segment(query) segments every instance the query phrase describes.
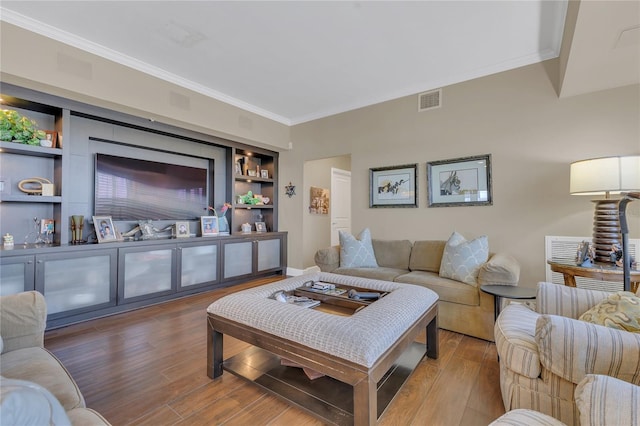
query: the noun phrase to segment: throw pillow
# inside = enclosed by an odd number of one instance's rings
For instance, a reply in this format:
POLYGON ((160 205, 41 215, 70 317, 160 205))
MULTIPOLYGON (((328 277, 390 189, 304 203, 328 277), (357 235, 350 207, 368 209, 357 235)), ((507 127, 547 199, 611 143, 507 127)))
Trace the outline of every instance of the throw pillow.
POLYGON ((640 298, 631 292, 620 291, 611 295, 581 315, 579 320, 636 333, 640 333, 640 298))
POLYGON ((378 267, 374 253, 372 243, 370 232, 367 227, 356 237, 344 231, 339 231, 340 249, 340 266, 347 268, 368 267, 373 268, 378 267))
POLYGON ((451 279, 476 286, 477 284, 477 278, 480 268, 488 259, 489 252, 487 236, 482 236, 468 242, 461 234, 454 232, 446 243, 444 250, 439 272, 440 277, 451 279))

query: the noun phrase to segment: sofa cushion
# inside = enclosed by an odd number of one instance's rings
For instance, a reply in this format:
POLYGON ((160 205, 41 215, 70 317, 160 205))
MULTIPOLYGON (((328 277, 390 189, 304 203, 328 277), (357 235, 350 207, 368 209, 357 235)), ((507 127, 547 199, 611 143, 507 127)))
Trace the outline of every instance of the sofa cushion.
POLYGON ((378 267, 374 253, 369 229, 366 228, 356 237, 344 231, 339 231, 340 249, 340 266, 350 268, 367 267, 374 268, 378 267))
POLYGON ((515 303, 506 306, 501 312, 494 325, 494 334, 497 350, 500 357, 500 363, 519 375, 534 379, 539 377, 541 373, 541 366, 539 353, 535 338, 535 328, 536 320, 540 315, 523 304, 515 303))
POLYGON ((383 267, 373 268, 343 268, 341 267, 334 270, 333 273, 339 274, 380 280, 393 282, 398 277, 408 272, 404 269, 387 268, 383 267))
POLYGON ((373 239, 372 243, 376 261, 379 266, 407 270, 409 269, 409 261, 412 249, 412 243, 408 240, 381 240, 373 239))
POLYGON ((412 271, 425 271, 438 273, 440 268, 443 253, 446 242, 433 240, 433 241, 426 240, 424 241, 415 241, 411 253, 409 265, 409 269, 412 271))
POLYGON ((2 368, 2 376, 7 378, 24 380, 33 382, 49 390, 57 399, 67 411, 79 407, 85 407, 85 401, 79 389, 69 373, 55 357, 46 349, 35 347, 30 347, 5 353, 0 356, 0 364, 2 368))
POLYGON ((428 288, 436 292, 439 296, 439 300, 466 305, 476 306, 480 304, 480 296, 477 288, 460 282, 440 277, 437 273, 422 271, 411 271, 411 272, 397 277, 395 280, 397 282, 413 284, 428 288))
POLYGON ((480 267, 477 281, 480 286, 485 285, 517 285, 519 280, 520 267, 518 261, 512 256, 500 253, 499 254, 491 255, 488 261, 480 267))
POLYGON ((443 254, 439 273, 441 277, 448 278, 469 284, 475 286, 477 285, 477 279, 480 268, 488 259, 488 240, 487 236, 482 236, 468 242, 463 236, 456 232, 454 232, 446 243, 443 254))
POLYGON ((580 415, 580 424, 585 425, 613 426, 638 424, 640 412, 640 387, 624 381, 605 375, 594 375, 588 374, 578 385, 575 392, 577 405, 580 415))
POLYGON ((109 425, 109 423, 102 415, 95 411, 91 409, 87 408, 77 408, 71 410, 66 413, 70 420, 72 425, 89 425, 93 426, 100 425, 109 425))
POLYGON ((23 380, 19 380, 2 377, 0 380, 0 424, 5 425, 53 425, 58 426, 71 425, 70 420, 60 403, 50 391, 35 383, 23 380))
POLYGON ((640 333, 640 298, 631 292, 620 291, 611 295, 604 300, 594 306, 579 317, 579 320, 586 321, 591 323, 636 333, 640 333))

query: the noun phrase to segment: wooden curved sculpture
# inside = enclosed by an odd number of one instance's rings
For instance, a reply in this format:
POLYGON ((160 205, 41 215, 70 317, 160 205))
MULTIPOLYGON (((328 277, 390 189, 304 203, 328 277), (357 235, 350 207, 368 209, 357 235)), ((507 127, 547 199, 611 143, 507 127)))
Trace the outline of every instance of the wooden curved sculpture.
POLYGON ((18 187, 21 191, 27 194, 42 194, 43 189, 42 186, 44 184, 52 184, 52 182, 45 178, 37 177, 25 179, 19 182, 18 187))

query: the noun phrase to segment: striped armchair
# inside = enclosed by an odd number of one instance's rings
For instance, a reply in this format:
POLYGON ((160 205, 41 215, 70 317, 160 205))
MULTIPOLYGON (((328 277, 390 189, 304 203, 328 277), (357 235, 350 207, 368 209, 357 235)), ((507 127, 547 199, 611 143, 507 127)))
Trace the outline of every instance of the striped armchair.
POLYGON ((538 284, 536 312, 522 304, 512 304, 503 309, 494 327, 496 344, 500 360, 500 385, 506 411, 520 408, 531 409, 551 416, 568 425, 579 425, 578 409, 574 399, 574 392, 578 383, 589 374, 599 374, 613 377, 640 386, 640 335, 576 320, 580 315, 599 302, 611 293, 568 287, 544 282, 538 284))

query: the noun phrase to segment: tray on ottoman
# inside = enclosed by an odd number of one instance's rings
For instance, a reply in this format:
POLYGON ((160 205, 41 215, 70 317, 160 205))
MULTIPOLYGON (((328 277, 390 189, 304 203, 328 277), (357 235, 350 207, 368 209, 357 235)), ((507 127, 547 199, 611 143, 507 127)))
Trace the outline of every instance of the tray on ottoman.
POLYGON ((426 352, 429 357, 437 358, 437 295, 430 290, 417 286, 323 273, 318 273, 289 279, 231 294, 211 304, 208 308, 208 348, 207 373, 212 379, 222 375, 223 368, 257 384, 330 423, 339 424, 375 424, 385 407, 425 353, 425 346, 414 343, 415 338, 426 329, 427 338, 426 352), (388 293, 385 297, 349 316, 341 316, 279 302, 268 297, 277 290, 292 291, 310 279, 388 293), (223 362, 222 355, 224 333, 258 347, 223 362), (301 369, 280 366, 280 356, 328 376, 312 381, 306 379, 301 369), (343 382, 341 393, 353 396, 336 405, 322 391, 323 386, 332 389, 337 382, 343 382))

